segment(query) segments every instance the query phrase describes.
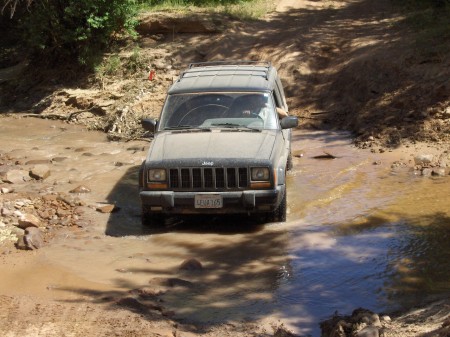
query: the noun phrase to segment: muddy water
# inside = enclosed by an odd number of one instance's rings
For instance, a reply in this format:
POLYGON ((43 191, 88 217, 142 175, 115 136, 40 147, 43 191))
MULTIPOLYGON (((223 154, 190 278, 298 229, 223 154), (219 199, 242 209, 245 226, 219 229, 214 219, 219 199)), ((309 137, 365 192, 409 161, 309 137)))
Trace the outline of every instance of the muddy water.
MULTIPOLYGON (((190 281, 193 285, 170 288, 161 296, 166 309, 175 311, 175 319, 212 325, 225 321, 257 320, 268 324, 279 319, 298 333, 319 336, 318 322, 336 312, 349 313, 355 308, 364 307, 379 312, 406 308, 450 291, 450 258, 450 178, 431 179, 416 176, 407 169, 392 170, 390 155, 376 155, 353 148, 347 134, 300 131, 294 133, 294 168, 288 175, 288 222, 258 226, 243 218, 195 218, 182 221, 174 218, 165 230, 154 232, 140 226, 136 181, 138 169, 149 143, 140 141, 125 143, 107 142, 104 135, 61 123, 31 119, 7 119, 0 120, 1 151, 21 160, 60 158, 51 164, 52 174, 44 183, 27 185, 18 189, 68 191, 82 183, 93 191, 81 197, 90 205, 114 202, 121 210, 111 214, 101 214, 93 211, 86 214, 92 221, 92 226, 79 232, 63 232, 50 244, 39 251, 30 253, 27 262, 15 261, 9 265, 4 258, 0 267, 0 291, 9 295, 13 293, 47 296, 57 299, 82 298, 88 301, 111 295, 117 295, 142 286, 160 287, 154 278, 175 277, 190 281), (180 262, 191 257, 202 261, 204 270, 199 272, 179 271, 180 262), (338 158, 332 159, 316 159, 326 151, 338 158), (40 278, 38 282, 25 277, 31 271, 40 278)), ((405 162, 411 158, 405 151, 405 162)))

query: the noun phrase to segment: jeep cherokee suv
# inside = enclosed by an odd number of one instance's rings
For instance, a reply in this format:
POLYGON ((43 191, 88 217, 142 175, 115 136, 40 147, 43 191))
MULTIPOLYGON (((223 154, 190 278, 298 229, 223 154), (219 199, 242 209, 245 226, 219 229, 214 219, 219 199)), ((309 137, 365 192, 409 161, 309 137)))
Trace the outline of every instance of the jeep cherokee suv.
POLYGON ((155 134, 146 159, 142 164, 139 175, 140 195, 142 206, 142 224, 149 226, 162 225, 168 215, 197 214, 238 214, 261 215, 268 221, 286 221, 286 172, 291 166, 290 144, 292 128, 298 125, 297 117, 287 115, 288 109, 282 85, 275 68, 268 62, 241 61, 237 62, 210 62, 190 64, 169 89, 159 120, 147 119, 142 120, 143 128, 155 134))

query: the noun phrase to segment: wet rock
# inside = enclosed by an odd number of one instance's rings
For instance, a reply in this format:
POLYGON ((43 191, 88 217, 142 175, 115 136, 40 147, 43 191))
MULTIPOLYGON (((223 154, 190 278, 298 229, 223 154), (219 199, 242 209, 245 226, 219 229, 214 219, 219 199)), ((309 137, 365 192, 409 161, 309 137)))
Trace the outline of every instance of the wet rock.
POLYGON ((351 316, 343 316, 336 314, 331 318, 325 321, 320 323, 322 331, 322 336, 331 337, 380 337, 380 328, 382 325, 379 316, 371 311, 363 308, 359 308, 354 310, 351 316))
POLYGON ((33 227, 37 228, 41 226, 41 222, 39 218, 32 214, 23 214, 23 216, 19 219, 18 223, 18 227, 24 229, 25 229, 29 227, 33 227))
POLYGON ((193 271, 198 271, 203 270, 203 266, 202 266, 201 262, 194 258, 190 258, 183 261, 179 268, 180 270, 193 271))
POLYGON ((434 156, 431 154, 421 154, 416 156, 415 155, 414 161, 416 165, 427 166, 428 166, 432 163, 434 156))
POLYGON ((69 193, 90 193, 91 191, 88 187, 81 185, 69 191, 69 193))
POLYGON ((50 170, 48 166, 46 165, 44 165, 40 164, 42 165, 37 165, 32 168, 29 173, 29 175, 33 178, 37 180, 44 180, 50 176, 50 170))

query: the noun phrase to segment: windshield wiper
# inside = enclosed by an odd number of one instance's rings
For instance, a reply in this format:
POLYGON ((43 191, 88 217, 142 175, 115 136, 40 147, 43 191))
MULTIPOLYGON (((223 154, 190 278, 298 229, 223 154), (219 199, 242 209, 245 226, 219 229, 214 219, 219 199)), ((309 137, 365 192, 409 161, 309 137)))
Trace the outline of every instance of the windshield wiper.
POLYGON ((241 130, 245 130, 256 131, 258 132, 262 130, 259 128, 254 128, 247 126, 239 124, 233 123, 214 123, 216 124, 211 124, 211 126, 223 127, 227 128, 231 128, 241 130))
POLYGON ((203 131, 211 131, 211 129, 207 127, 199 127, 188 125, 178 125, 180 126, 168 127, 164 128, 164 130, 186 130, 203 131))

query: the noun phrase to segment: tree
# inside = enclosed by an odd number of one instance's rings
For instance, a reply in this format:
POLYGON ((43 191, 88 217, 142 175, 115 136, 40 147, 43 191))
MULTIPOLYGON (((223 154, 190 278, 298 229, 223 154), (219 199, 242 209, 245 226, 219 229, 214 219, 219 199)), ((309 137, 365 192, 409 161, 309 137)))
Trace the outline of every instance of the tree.
POLYGON ((108 45, 114 33, 127 32, 133 32, 136 21, 136 15, 137 9, 135 0, 3 0, 2 13, 9 10, 10 17, 16 16, 17 27, 22 45, 27 47, 34 60, 46 60, 54 63, 62 60, 75 59, 84 64, 88 64, 98 52, 108 45))

